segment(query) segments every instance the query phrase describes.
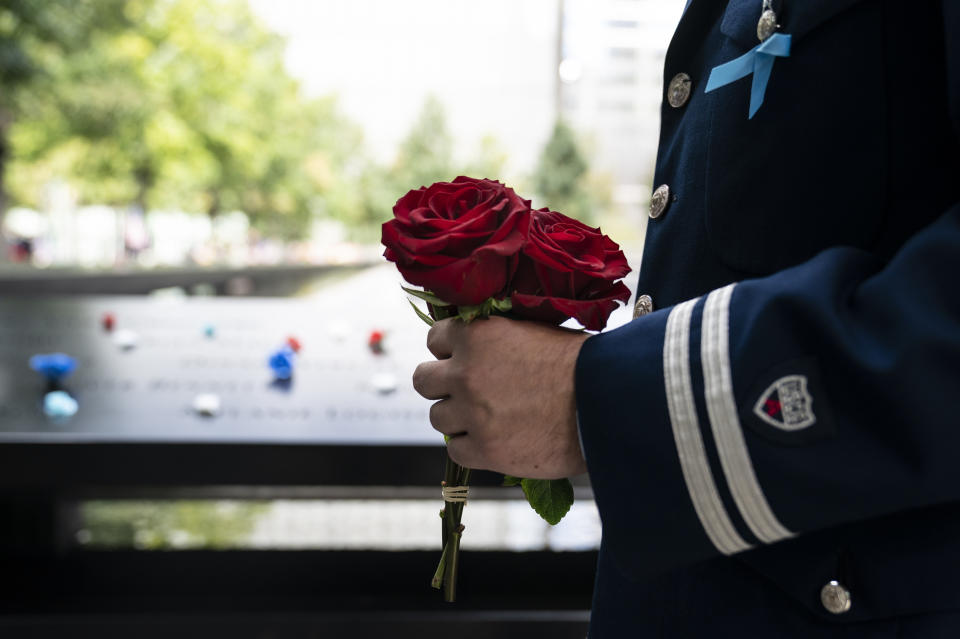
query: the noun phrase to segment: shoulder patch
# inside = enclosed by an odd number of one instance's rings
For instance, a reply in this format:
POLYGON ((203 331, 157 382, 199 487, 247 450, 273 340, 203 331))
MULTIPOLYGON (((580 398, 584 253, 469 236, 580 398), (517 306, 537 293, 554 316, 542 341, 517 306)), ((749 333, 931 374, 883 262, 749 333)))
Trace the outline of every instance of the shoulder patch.
POLYGON ((754 414, 767 423, 781 430, 790 432, 804 429, 813 425, 817 421, 812 409, 813 398, 808 389, 807 376, 794 374, 781 377, 771 384, 760 396, 753 409, 754 414))

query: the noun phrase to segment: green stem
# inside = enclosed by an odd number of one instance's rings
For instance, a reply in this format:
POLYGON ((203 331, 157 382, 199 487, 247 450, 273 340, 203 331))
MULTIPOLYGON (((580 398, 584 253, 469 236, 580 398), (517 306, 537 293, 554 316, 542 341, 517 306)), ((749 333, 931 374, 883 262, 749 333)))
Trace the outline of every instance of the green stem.
POLYGON ((451 603, 456 601, 456 584, 458 571, 460 538, 462 533, 463 527, 461 526, 451 534, 451 542, 450 555, 446 567, 446 574, 444 578, 444 601, 451 603))
POLYGON ((438 565, 432 580, 431 582, 431 586, 436 589, 442 588, 449 546, 445 545, 438 565))
MULTIPOLYGON (((455 602, 460 540, 464 528, 461 524, 461 520, 464 503, 444 503, 444 508, 441 512, 443 550, 440 561, 431 583, 434 588, 444 587, 444 599, 448 602, 455 602)), ((471 469, 455 464, 446 453, 444 486, 467 486, 471 469)), ((446 306, 438 306, 427 302, 429 316, 435 321, 454 316, 454 307, 446 306)))
MULTIPOLYGON (((444 589, 444 600, 453 603, 456 599, 456 586, 458 570, 460 541, 464 528, 461 523, 464 502, 451 502, 445 504, 443 515, 442 539, 444 548, 438 573, 442 572, 442 582, 444 589)), ((471 470, 461 466, 452 461, 447 454, 444 485, 449 486, 467 486, 471 470)), ((437 575, 435 574, 433 583, 436 583, 437 575)))
MULTIPOLYGON (((459 517, 454 517, 455 508, 455 504, 450 504, 444 503, 444 509, 445 515, 442 522, 442 543, 445 549, 448 542, 449 534, 459 523, 459 517), (455 524, 452 522, 456 520, 455 524)), ((457 480, 460 473, 460 466, 453 462, 450 458, 445 449, 445 462, 444 485, 449 486, 458 485, 457 480)))
MULTIPOLYGON (((456 486, 467 486, 468 484, 471 469, 458 466, 459 470, 456 486)), ((455 512, 454 521, 452 525, 452 529, 455 529, 460 526, 462 518, 462 513, 465 505, 462 501, 461 503, 452 504, 455 508, 455 512)))

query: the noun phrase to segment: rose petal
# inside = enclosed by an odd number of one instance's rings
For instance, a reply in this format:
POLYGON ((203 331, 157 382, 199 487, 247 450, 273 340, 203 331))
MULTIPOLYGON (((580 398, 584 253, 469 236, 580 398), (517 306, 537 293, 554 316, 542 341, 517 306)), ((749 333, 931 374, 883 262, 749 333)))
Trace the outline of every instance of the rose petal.
POLYGON ((394 219, 382 226, 382 241, 386 247, 385 258, 396 262, 401 272, 409 282, 429 289, 445 300, 458 305, 478 304, 490 297, 502 297, 517 266, 519 253, 525 240, 529 218, 530 202, 498 182, 460 176, 450 183, 437 183, 427 188, 409 192, 399 200, 394 208, 394 219))
POLYGON ((610 315, 620 303, 624 303, 630 298, 630 290, 621 282, 616 282, 606 289, 595 293, 590 299, 575 299, 529 295, 518 293, 512 294, 513 312, 521 317, 559 324, 570 318, 574 318, 589 330, 603 330, 610 315))

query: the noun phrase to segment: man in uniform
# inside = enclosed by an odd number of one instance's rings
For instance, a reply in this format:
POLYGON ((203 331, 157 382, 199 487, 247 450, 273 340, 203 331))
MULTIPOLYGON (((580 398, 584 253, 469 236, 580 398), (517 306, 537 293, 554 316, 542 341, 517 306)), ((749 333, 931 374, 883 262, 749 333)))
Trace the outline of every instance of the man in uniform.
POLYGON ((690 0, 666 56, 659 154, 634 322, 591 337, 526 321, 440 322, 429 333, 428 346, 439 360, 419 366, 413 384, 435 403, 430 420, 451 438, 449 454, 465 465, 529 477, 554 478, 589 471, 603 527, 590 637, 960 637, 960 134, 960 3, 956 0, 690 0))

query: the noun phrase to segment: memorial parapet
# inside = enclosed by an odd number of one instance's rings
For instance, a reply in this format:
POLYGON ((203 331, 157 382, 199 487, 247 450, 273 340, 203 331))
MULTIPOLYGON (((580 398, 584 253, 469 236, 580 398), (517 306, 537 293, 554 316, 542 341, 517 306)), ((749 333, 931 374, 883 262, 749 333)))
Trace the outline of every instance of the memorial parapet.
MULTIPOLYGON (((312 483, 309 466, 326 464, 324 449, 381 451, 399 446, 412 452, 441 447, 442 441, 428 425, 428 403, 414 392, 409 379, 417 362, 430 356, 423 345, 424 328, 407 317, 352 318, 349 308, 328 307, 314 300, 205 298, 167 299, 105 297, 50 299, 6 299, 0 302, 0 443, 25 445, 74 446, 75 450, 152 444, 157 455, 176 449, 214 447, 220 450, 244 448, 242 463, 256 465, 256 446, 267 464, 276 450, 291 446, 317 454, 312 464, 309 455, 297 455, 298 468, 277 468, 276 478, 249 468, 250 483, 312 483), (63 352, 77 360, 77 370, 53 385, 27 366, 32 355, 63 352), (268 365, 269 356, 292 336, 301 344, 291 379, 278 379, 268 365), (66 418, 44 414, 43 395, 58 387, 77 400, 77 413, 66 418), (220 405, 211 413, 198 409, 197 399, 214 396, 220 405), (385 334, 382 354, 368 347, 370 332, 385 334), (116 323, 108 331, 102 319, 109 313, 116 323)), ((344 482, 407 484, 402 476, 376 477, 354 471, 344 482)), ((187 459, 170 459, 168 483, 175 483, 187 459)), ((221 480, 232 485, 242 479, 243 469, 226 472, 221 480)), ((336 479, 329 470, 316 469, 316 478, 327 484, 336 479)), ((399 453, 396 460, 411 469, 410 459, 399 453)), ((435 465, 430 471, 430 484, 436 479, 435 465)), ((198 477, 183 477, 190 484, 198 477)))
MULTIPOLYGON (((175 625, 177 615, 207 615, 212 629, 231 628, 232 636, 297 636, 320 629, 351 628, 350 637, 381 636, 388 625, 396 637, 433 636, 442 628, 459 628, 466 636, 485 627, 498 636, 584 636, 596 553, 468 551, 458 622, 428 583, 438 551, 193 551, 187 552, 83 551, 70 536, 73 503, 90 498, 223 496, 239 498, 376 495, 380 498, 437 497, 443 465, 442 439, 428 424, 429 403, 414 392, 410 379, 416 364, 431 357, 424 344, 426 328, 413 314, 398 287, 384 294, 376 275, 308 299, 262 298, 37 297, 0 299, 0 548, 0 560, 13 578, 0 587, 0 630, 26 628, 50 637, 73 625, 76 613, 97 613, 104 626, 85 625, 93 634, 123 621, 140 632, 160 618, 175 625), (60 352, 76 359, 76 370, 53 383, 29 367, 31 356, 60 352), (293 336, 300 345, 291 379, 281 381, 267 362, 293 336), (44 413, 44 396, 55 389, 67 393, 78 404, 72 416, 57 417, 44 413), (235 622, 240 613, 258 615, 247 627, 235 622), (291 610, 298 621, 283 631, 291 610), (200 396, 216 397, 215 405, 197 401, 200 396)), ((478 496, 507 499, 511 490, 495 488, 499 475, 477 473, 478 496)), ((580 483, 578 496, 589 498, 589 487, 580 483)))

